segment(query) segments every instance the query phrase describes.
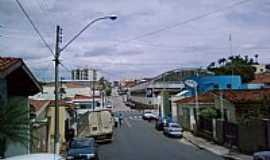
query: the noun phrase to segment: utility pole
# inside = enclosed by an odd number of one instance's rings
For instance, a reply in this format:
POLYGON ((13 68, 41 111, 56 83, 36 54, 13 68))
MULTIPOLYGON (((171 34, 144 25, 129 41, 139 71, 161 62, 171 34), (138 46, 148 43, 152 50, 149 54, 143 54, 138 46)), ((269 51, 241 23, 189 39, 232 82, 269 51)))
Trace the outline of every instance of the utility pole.
POLYGON ((96 71, 94 68, 92 72, 93 74, 93 81, 92 88, 93 86, 92 91, 92 102, 93 112, 95 109, 95 85, 96 75, 96 71))
MULTIPOLYGON (((229 40, 230 50, 230 56, 233 57, 233 54, 232 51, 233 53, 232 48, 232 36, 230 32, 229 36, 229 40)), ((231 65, 232 70, 231 79, 231 83, 233 83, 233 78, 234 72, 233 68, 234 70, 234 65, 235 64, 231 63, 232 67, 231 65)))
POLYGON ((55 60, 54 58, 55 64, 55 110, 54 108, 55 116, 55 123, 54 140, 54 153, 57 154, 58 154, 59 150, 57 149, 60 147, 59 142, 59 108, 58 104, 59 94, 59 66, 60 62, 59 58, 60 54, 60 49, 59 45, 61 37, 60 38, 61 30, 59 24, 56 29, 56 38, 55 55, 55 60))
MULTIPOLYGON (((60 148, 59 137, 60 137, 59 132, 59 110, 58 101, 59 95, 58 97, 59 91, 58 84, 59 78, 59 74, 58 76, 59 70, 59 66, 60 62, 59 57, 60 57, 60 53, 63 51, 75 40, 89 27, 95 23, 102 20, 108 19, 112 20, 116 20, 117 18, 117 16, 113 15, 109 16, 106 16, 98 18, 95 19, 91 21, 79 32, 69 41, 61 48, 60 49, 59 45, 62 41, 62 30, 59 25, 57 25, 56 32, 56 38, 55 55, 54 53, 55 60, 54 58, 55 64, 55 124, 54 143, 54 153, 58 153, 59 151, 58 149, 60 148)), ((50 48, 39 32, 35 26, 33 26, 35 30, 36 30, 41 38, 45 44, 50 50, 52 52, 53 52, 50 48)), ((18 0, 16 0, 16 1, 22 9, 24 13, 26 13, 25 12, 20 4, 18 0)), ((29 20, 31 23, 33 25, 31 19, 28 18, 30 17, 26 15, 29 20)))

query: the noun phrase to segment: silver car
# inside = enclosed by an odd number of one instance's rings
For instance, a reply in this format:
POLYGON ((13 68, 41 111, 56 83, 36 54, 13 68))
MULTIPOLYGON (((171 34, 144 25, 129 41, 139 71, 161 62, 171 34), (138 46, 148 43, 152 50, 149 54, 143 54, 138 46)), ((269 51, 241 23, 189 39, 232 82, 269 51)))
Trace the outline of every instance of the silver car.
POLYGON ((183 134, 182 131, 183 131, 179 124, 177 123, 167 123, 164 127, 164 132, 163 130, 164 135, 172 137, 181 138, 183 134))

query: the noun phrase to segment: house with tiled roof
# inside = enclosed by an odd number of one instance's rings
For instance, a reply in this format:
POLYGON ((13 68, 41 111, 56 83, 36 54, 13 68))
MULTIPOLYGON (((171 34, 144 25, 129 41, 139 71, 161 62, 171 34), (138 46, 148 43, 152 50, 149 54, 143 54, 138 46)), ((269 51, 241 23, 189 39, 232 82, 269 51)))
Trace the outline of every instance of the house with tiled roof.
MULTIPOLYGON (((42 87, 37 80, 30 70, 25 64, 21 58, 5 57, 0 57, 0 106, 4 107, 8 107, 12 104, 15 104, 23 108, 28 110, 30 108, 29 104, 28 97, 42 91, 42 87)), ((29 148, 30 142, 26 145, 21 145, 23 144, 13 142, 8 144, 7 148, 5 152, 5 156, 10 156, 29 153, 29 148)), ((30 125, 29 128, 30 130, 30 125)))
POLYGON ((32 130, 31 128, 32 135, 36 138, 31 139, 31 153, 48 152, 48 138, 49 140, 48 133, 48 128, 51 123, 48 119, 47 116, 48 109, 50 102, 49 100, 37 100, 29 99, 31 113, 32 125, 32 130))
POLYGON ((177 105, 176 108, 176 113, 172 113, 176 115, 177 119, 177 121, 181 123, 182 127, 188 130, 192 130, 196 129, 194 128, 196 124, 196 103, 198 103, 198 106, 200 110, 204 108, 209 108, 207 107, 214 108, 215 106, 215 97, 212 92, 206 92, 208 93, 204 93, 198 96, 198 101, 196 101, 196 96, 188 97, 178 100, 177 100, 173 102, 177 105))
MULTIPOLYGON (((210 91, 206 93, 202 94, 198 96, 198 101, 199 111, 201 111, 205 108, 212 108, 218 110, 220 114, 219 118, 229 122, 238 123, 242 122, 244 118, 245 119, 256 118, 264 119, 262 118, 270 118, 269 108, 270 110, 270 106, 266 105, 270 103, 270 89, 255 89, 251 90, 234 90, 210 91)), ((188 97, 174 102, 177 104, 177 114, 178 120, 183 126, 185 128, 189 130, 193 130, 194 125, 196 125, 196 97, 195 96, 191 97, 188 97)))
MULTIPOLYGON (((54 144, 55 122, 55 101, 53 100, 38 100, 30 99, 31 112, 33 117, 32 122, 32 133, 36 138, 32 140, 31 152, 33 153, 40 152, 46 152, 53 153, 54 149, 54 144)), ((58 119, 60 139, 60 148, 64 145, 67 140, 66 136, 67 136, 68 131, 73 127, 70 125, 73 125, 75 121, 76 117, 75 110, 75 105, 71 103, 67 103, 67 102, 63 100, 59 100, 58 102, 59 108, 59 117, 58 119)))
POLYGON ((72 100, 72 102, 75 106, 76 105, 78 115, 81 115, 89 111, 98 110, 103 108, 105 103, 105 98, 102 96, 97 95, 93 97, 91 94, 91 96, 87 96, 78 94, 76 94, 72 100))
POLYGON ((265 72, 265 73, 256 74, 254 80, 253 80, 249 83, 254 84, 260 84, 265 88, 270 88, 270 74, 269 72, 265 72))

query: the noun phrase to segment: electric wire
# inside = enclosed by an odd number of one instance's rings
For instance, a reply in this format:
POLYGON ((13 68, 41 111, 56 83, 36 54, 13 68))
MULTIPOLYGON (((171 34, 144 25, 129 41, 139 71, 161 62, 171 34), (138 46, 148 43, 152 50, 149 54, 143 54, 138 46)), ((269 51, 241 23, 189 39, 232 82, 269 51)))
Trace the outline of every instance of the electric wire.
POLYGON ((19 0, 16 0, 16 2, 23 13, 32 26, 34 30, 35 30, 39 37, 47 48, 49 49, 50 53, 54 56, 55 56, 53 51, 43 36, 37 27, 34 23, 29 15, 26 11, 23 6, 19 0))

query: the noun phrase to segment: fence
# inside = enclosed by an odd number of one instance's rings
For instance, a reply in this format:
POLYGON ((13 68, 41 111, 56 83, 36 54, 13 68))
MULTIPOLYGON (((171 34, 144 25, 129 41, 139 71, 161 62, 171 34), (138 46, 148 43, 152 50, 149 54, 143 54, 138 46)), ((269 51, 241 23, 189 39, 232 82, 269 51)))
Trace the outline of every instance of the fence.
POLYGON ((202 117, 201 116, 199 120, 198 131, 198 135, 203 137, 207 139, 212 139, 213 137, 213 124, 212 119, 207 119, 202 117))
POLYGON ((253 119, 245 123, 241 123, 235 124, 237 123, 226 122, 221 120, 217 120, 213 124, 212 120, 200 118, 200 122, 198 127, 198 135, 203 137, 214 141, 219 144, 226 146, 230 148, 236 148, 240 151, 244 153, 253 153, 257 151, 264 150, 270 150, 270 120, 257 120, 253 119))

